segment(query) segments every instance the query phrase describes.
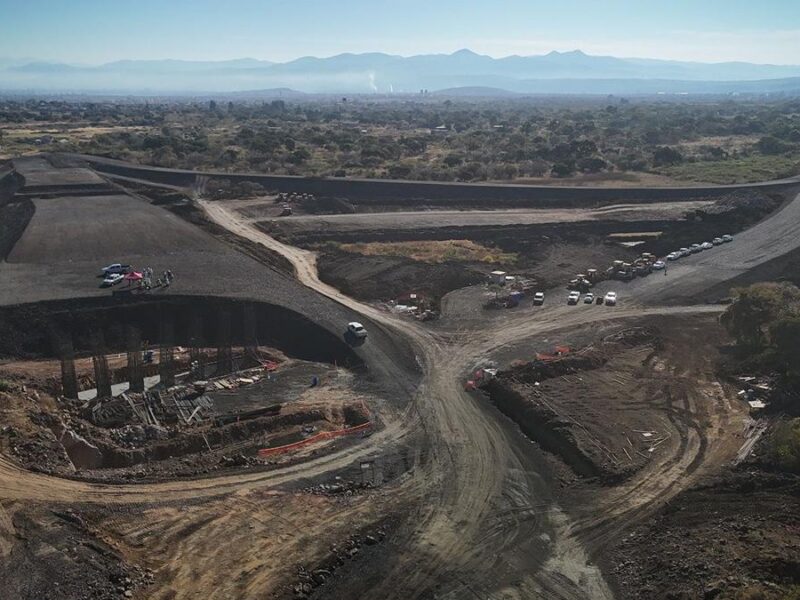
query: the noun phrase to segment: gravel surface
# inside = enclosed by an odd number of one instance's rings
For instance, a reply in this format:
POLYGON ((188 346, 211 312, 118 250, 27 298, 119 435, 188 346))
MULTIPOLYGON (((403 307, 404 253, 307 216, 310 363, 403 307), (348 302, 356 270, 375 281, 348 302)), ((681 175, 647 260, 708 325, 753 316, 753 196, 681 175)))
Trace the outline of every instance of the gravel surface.
MULTIPOLYGON (((470 226, 537 224, 544 223, 562 223, 611 219, 623 221, 656 220, 674 220, 691 211, 709 206, 713 201, 668 202, 645 205, 616 205, 595 209, 512 209, 464 211, 448 210, 412 211, 323 215, 299 215, 261 221, 258 216, 250 217, 265 229, 285 234, 308 231, 353 231, 383 229, 409 229, 470 226)), ((254 208, 248 208, 246 214, 253 214, 254 208)))
POLYGON ((26 182, 26 187, 31 188, 42 186, 86 185, 103 184, 104 180, 96 173, 90 169, 82 168, 63 168, 55 169, 44 157, 25 157, 13 160, 16 170, 24 175, 26 182))

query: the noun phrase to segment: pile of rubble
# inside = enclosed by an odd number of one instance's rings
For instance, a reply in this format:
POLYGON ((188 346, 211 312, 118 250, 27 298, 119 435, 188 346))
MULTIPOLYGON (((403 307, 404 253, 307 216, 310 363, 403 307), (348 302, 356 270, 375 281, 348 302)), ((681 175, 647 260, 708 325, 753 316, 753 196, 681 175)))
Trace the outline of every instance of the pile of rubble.
POLYGON ((351 496, 368 489, 372 488, 374 484, 367 482, 357 482, 349 480, 342 480, 334 483, 326 484, 319 484, 304 488, 303 492, 310 494, 328 496, 351 496))
POLYGON ((349 562, 359 557, 364 546, 374 546, 382 543, 387 538, 386 529, 380 528, 375 531, 361 536, 351 536, 342 543, 331 545, 330 554, 326 561, 318 568, 310 570, 303 566, 298 567, 298 582, 291 587, 296 598, 304 598, 313 594, 316 588, 320 587, 334 577, 337 569, 343 567, 349 562))
POLYGON ((772 395, 773 390, 775 386, 775 378, 771 376, 763 376, 759 377, 751 376, 741 376, 737 378, 744 385, 738 393, 739 398, 747 402, 753 412, 765 409, 772 395))
POLYGON ((114 442, 121 447, 126 448, 139 448, 149 441, 155 441, 167 439, 171 436, 168 429, 162 426, 144 425, 127 425, 123 427, 109 430, 109 435, 114 442))

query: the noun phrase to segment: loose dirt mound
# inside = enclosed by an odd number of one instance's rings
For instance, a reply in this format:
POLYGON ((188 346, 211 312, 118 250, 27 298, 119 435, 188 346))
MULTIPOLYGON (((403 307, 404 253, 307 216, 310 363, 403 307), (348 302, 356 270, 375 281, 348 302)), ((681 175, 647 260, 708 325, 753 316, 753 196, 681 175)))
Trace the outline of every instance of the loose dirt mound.
POLYGON ((620 597, 647 600, 654 598, 780 599, 793 597, 787 593, 800 583, 800 479, 793 477, 778 477, 756 472, 730 474, 725 480, 709 486, 688 491, 680 495, 655 517, 629 534, 611 553, 606 562, 620 589, 620 597))
POLYGON ((723 392, 713 373, 713 361, 718 354, 714 344, 725 337, 720 327, 709 319, 683 319, 680 331, 670 319, 652 319, 644 326, 627 329, 584 348, 553 360, 538 360, 517 364, 483 385, 490 399, 499 409, 518 423, 525 434, 565 462, 574 474, 586 478, 597 478, 606 483, 617 482, 683 448, 696 436, 703 440, 723 392))
POLYGON ((402 257, 378 256, 366 256, 337 251, 326 252, 319 257, 317 264, 322 281, 331 284, 349 296, 366 300, 387 300, 396 298, 403 294, 414 293, 436 300, 451 290, 474 284, 484 280, 486 268, 458 262, 448 262, 437 264, 425 263, 402 257))
MULTIPOLYGON (((619 399, 618 382, 633 377, 647 362, 657 343, 656 333, 646 328, 635 328, 610 337, 597 344, 552 359, 546 358, 516 365, 486 382, 483 387, 500 410, 516 421, 528 436, 539 443, 544 449, 557 455, 566 462, 577 475, 584 477, 597 477, 610 481, 629 475, 645 464, 638 445, 641 436, 636 436, 637 446, 631 442, 625 447, 625 438, 612 431, 604 431, 586 418, 612 406, 619 399), (602 373, 594 372, 606 367, 602 373)), ((633 430, 646 427, 646 420, 633 418, 624 429, 634 436, 633 430)))
POLYGON ((132 595, 133 591, 146 586, 152 579, 152 574, 146 570, 126 564, 122 555, 92 532, 80 515, 70 510, 40 507, 10 506, 0 512, 0 597, 23 600, 46 599, 78 600, 89 598, 100 600, 113 600, 132 595))
POLYGON ((794 192, 785 194, 775 193, 769 194, 756 190, 740 190, 719 198, 714 204, 688 213, 684 222, 666 223, 661 236, 649 242, 641 249, 662 255, 681 247, 687 247, 693 243, 708 241, 725 233, 735 234, 756 223, 777 209, 786 198, 794 197, 794 192))

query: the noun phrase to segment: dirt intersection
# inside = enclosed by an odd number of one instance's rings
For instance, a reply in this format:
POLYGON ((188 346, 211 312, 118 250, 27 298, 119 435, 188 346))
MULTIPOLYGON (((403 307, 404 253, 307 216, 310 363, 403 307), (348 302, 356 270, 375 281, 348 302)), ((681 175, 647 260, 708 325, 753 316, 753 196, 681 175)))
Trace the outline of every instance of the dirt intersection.
MULTIPOLYGON (((649 283, 640 293, 634 286, 620 306, 599 313, 561 305, 549 306, 535 317, 524 311, 491 319, 487 327, 429 329, 351 299, 318 279, 314 253, 278 242, 224 204, 199 201, 209 218, 220 226, 288 258, 302 285, 367 318, 412 345, 424 376, 406 411, 387 421, 385 428, 358 444, 281 469, 194 480, 140 485, 100 485, 49 477, 24 470, 0 458, 0 504, 13 508, 29 502, 84 506, 103 510, 92 526, 129 561, 145 564, 155 572, 155 582, 141 597, 256 597, 271 588, 277 597, 274 586, 292 576, 286 564, 323 560, 320 548, 365 527, 375 527, 388 513, 400 519, 390 536, 391 550, 367 569, 343 570, 342 580, 320 587, 317 595, 335 597, 343 590, 353 597, 395 598, 436 597, 446 598, 483 597, 614 598, 597 560, 597 551, 624 528, 688 486, 705 465, 726 462, 734 444, 728 422, 741 414, 719 389, 706 398, 687 397, 686 412, 697 412, 705 402, 713 406, 708 432, 693 431, 657 464, 604 493, 587 496, 585 504, 565 504, 549 467, 512 425, 463 389, 463 380, 477 365, 525 339, 656 316, 713 315, 722 311, 719 305, 646 306, 674 281, 649 283), (307 509, 308 497, 297 493, 299 482, 311 482, 352 470, 353 465, 397 451, 398 444, 412 454, 407 472, 378 492, 341 501, 325 497, 313 501, 315 510, 307 509), (280 563, 271 558, 277 552, 283 557, 280 563)), ((699 263, 687 278, 680 294, 701 294, 722 258, 699 263)), ((768 237, 785 226, 767 227, 745 239, 745 243, 765 250, 773 244, 768 237)), ((753 254, 765 262, 775 254, 753 254)), ((783 217, 794 215, 799 199, 783 217)), ((778 251, 790 252, 785 242, 778 251)))

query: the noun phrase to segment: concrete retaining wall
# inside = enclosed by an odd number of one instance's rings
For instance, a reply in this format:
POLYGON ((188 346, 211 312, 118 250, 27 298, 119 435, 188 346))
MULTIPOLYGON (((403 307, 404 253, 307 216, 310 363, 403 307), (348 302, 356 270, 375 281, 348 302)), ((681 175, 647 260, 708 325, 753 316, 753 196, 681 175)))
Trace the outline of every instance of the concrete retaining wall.
POLYGON ((169 185, 192 186, 198 176, 257 182, 268 189, 286 192, 310 193, 320 196, 335 196, 353 199, 365 204, 418 204, 487 204, 523 206, 588 206, 603 202, 619 201, 644 203, 668 200, 675 201, 695 199, 701 197, 718 197, 738 189, 778 190, 799 183, 789 180, 744 185, 679 187, 607 188, 544 186, 424 182, 389 180, 330 178, 315 178, 288 176, 185 171, 135 165, 83 155, 79 158, 89 162, 96 171, 169 185))

